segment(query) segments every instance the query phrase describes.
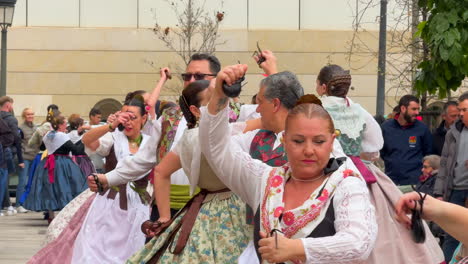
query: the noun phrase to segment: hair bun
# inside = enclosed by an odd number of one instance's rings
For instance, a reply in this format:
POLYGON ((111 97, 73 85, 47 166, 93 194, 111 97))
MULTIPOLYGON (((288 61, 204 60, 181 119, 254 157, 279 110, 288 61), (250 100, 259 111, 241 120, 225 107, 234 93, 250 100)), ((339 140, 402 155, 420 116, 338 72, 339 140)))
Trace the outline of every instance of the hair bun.
POLYGON ((320 106, 323 107, 322 104, 321 100, 315 95, 311 94, 307 94, 302 96, 301 96, 298 100, 295 105, 296 106, 303 104, 315 104, 320 106))

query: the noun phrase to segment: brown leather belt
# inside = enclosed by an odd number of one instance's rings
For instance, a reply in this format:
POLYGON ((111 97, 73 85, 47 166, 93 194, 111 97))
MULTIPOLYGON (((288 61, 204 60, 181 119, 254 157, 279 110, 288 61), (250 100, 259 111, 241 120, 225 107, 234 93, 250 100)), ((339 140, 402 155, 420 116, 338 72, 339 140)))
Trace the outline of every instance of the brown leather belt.
MULTIPOLYGON (((120 194, 119 197, 119 204, 121 209, 126 211, 127 209, 128 211, 128 201, 127 197, 126 184, 121 185, 117 186, 118 190, 118 191, 113 188, 110 189, 107 198, 110 199, 114 200, 118 192, 120 194)), ((145 189, 148 184, 148 176, 145 176, 145 177, 134 182, 133 182, 135 187, 141 189, 145 189)), ((141 200, 143 204, 146 204, 151 199, 149 194, 146 191, 142 194, 146 197, 141 197, 140 193, 139 195, 141 200)), ((102 194, 103 195, 106 193, 102 194)))
MULTIPOLYGON (((203 189, 196 195, 190 199, 187 203, 171 220, 171 222, 179 216, 183 212, 187 211, 179 223, 174 228, 168 236, 166 240, 160 249, 156 253, 147 263, 149 264, 153 263, 157 263, 160 257, 163 255, 167 248, 170 248, 176 235, 180 229, 180 234, 177 241, 174 250, 170 253, 177 255, 181 253, 187 244, 188 238, 191 232, 195 222, 200 209, 202 205, 204 200, 208 194, 212 194, 228 192, 231 191, 227 188, 216 191, 210 191, 203 189)), ((166 228, 171 225, 167 223, 166 228)))

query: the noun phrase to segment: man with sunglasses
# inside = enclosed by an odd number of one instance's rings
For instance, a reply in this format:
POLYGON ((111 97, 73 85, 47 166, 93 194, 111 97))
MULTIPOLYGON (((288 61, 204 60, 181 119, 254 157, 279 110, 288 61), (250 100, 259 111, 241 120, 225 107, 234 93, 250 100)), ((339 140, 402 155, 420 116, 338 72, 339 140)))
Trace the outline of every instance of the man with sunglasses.
POLYGON ((188 84, 197 80, 210 80, 216 77, 217 73, 221 70, 221 65, 218 59, 213 55, 206 54, 202 53, 196 53, 198 54, 193 54, 185 72, 181 74, 184 82, 184 88, 188 86, 188 84))
MULTIPOLYGON (((468 92, 464 92, 458 99, 458 109, 461 117, 450 128, 446 135, 441 157, 441 162, 434 189, 434 196, 442 200, 459 205, 467 207, 468 199, 468 92)), ((458 241, 448 234, 443 245, 444 256, 447 263, 451 260, 452 255, 458 244, 458 241)))
MULTIPOLYGON (((161 134, 160 141, 153 144, 146 144, 151 150, 145 151, 138 151, 135 156, 126 158, 117 168, 106 174, 98 174, 97 176, 100 183, 106 188, 110 186, 115 186, 132 181, 139 176, 148 174, 151 169, 175 146, 177 141, 182 137, 183 133, 187 127, 187 123, 178 105, 165 109, 158 121, 161 122, 161 134)), ((221 68, 219 60, 213 55, 198 53, 192 55, 189 63, 184 74, 182 74, 184 89, 191 83, 198 80, 209 80, 214 79, 221 68)), ((171 175, 171 215, 173 216, 190 200, 189 189, 190 185, 187 177, 181 168, 171 175)), ((155 204, 152 206, 151 221, 155 221, 159 219, 159 213, 155 204)), ((88 176, 88 184, 93 191, 96 191, 97 186, 93 176, 88 176)))

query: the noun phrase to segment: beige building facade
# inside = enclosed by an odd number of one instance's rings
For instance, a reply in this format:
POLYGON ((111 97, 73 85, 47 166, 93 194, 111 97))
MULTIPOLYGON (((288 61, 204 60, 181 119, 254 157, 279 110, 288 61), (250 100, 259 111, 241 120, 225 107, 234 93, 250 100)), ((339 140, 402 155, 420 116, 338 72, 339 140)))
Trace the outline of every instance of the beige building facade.
MULTIPOLYGON (((150 91, 160 78, 157 69, 175 62, 183 65, 180 57, 165 46, 152 31, 156 19, 160 25, 174 27, 177 23, 170 1, 157 0, 17 0, 13 24, 8 33, 7 94, 15 99, 16 116, 25 107, 33 107, 40 121, 46 114, 46 106, 52 103, 57 104, 65 115, 78 113, 86 117, 90 109, 99 102, 121 102, 127 92, 140 89, 150 91), (154 62, 152 67, 147 61, 154 62)), ((262 77, 261 71, 251 57, 258 41, 262 48, 274 51, 278 58, 279 70, 290 70, 298 75, 307 93, 315 93, 315 80, 320 68, 329 63, 339 64, 345 68, 351 68, 354 90, 350 90, 350 96, 372 113, 376 111, 377 61, 375 53, 364 54, 365 59, 349 59, 350 42, 353 37, 353 1, 343 0, 316 1, 308 0, 291 1, 271 0, 225 0, 221 8, 221 1, 207 0, 205 4, 209 13, 221 10, 226 14, 221 26, 219 40, 225 43, 217 47, 216 55, 224 66, 239 62, 249 64, 249 71, 246 79, 248 83, 242 92, 242 100, 248 103, 258 88, 258 84, 262 77)), ((373 7, 365 16, 377 22, 364 25, 366 30, 359 32, 358 38, 376 51, 378 46, 378 7, 373 7)), ((177 80, 170 80, 163 91, 163 98, 175 100, 174 87, 181 85, 177 80)), ((390 112, 394 101, 394 97, 387 97, 386 112, 390 112)))

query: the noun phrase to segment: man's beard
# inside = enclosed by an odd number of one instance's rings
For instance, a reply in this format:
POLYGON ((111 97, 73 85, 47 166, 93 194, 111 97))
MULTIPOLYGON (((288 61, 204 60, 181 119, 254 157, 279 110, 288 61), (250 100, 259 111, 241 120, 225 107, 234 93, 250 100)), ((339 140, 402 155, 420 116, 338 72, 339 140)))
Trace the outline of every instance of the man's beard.
POLYGON ((413 117, 406 112, 403 114, 403 116, 404 120, 408 123, 410 123, 414 122, 414 121, 413 117))

